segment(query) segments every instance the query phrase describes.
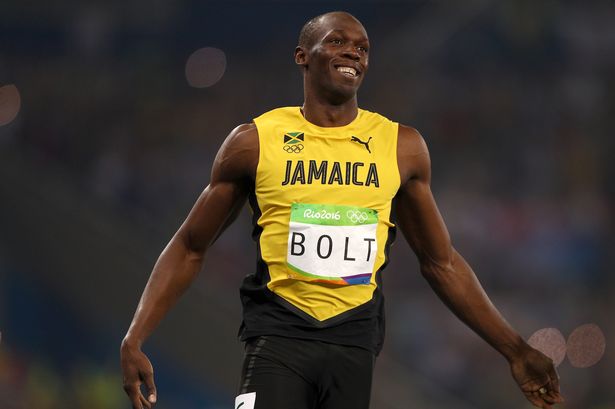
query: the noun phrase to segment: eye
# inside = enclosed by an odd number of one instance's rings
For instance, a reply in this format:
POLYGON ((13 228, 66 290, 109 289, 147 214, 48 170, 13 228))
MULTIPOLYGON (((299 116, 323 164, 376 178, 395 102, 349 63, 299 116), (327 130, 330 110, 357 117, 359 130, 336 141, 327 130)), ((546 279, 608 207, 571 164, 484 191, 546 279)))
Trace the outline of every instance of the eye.
POLYGON ((357 50, 361 52, 366 53, 369 51, 368 47, 363 46, 359 46, 358 48, 357 46, 357 50))
POLYGON ((333 38, 328 41, 331 43, 337 45, 342 45, 343 43, 343 41, 339 38, 333 38))

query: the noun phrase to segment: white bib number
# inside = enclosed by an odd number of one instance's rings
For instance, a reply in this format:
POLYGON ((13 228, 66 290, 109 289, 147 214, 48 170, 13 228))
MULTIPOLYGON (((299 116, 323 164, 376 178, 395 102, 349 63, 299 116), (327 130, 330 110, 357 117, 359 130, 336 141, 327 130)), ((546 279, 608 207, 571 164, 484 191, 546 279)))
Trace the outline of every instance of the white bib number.
POLYGON ((366 284, 370 282, 377 252, 376 232, 378 220, 378 213, 372 209, 350 206, 294 203, 291 207, 288 242, 287 263, 288 268, 297 274, 297 279, 334 283, 343 285, 366 284))

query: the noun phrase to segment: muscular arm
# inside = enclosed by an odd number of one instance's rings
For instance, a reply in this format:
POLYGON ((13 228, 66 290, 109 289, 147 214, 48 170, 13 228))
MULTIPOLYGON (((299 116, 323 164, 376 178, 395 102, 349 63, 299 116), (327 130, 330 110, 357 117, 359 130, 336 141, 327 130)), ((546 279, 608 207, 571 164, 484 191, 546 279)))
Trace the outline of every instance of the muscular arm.
POLYGON ((429 152, 423 139, 414 129, 400 126, 398 148, 398 161, 400 169, 401 186, 397 196, 395 205, 399 227, 417 256, 422 274, 439 297, 456 316, 504 356, 510 362, 515 378, 530 401, 539 407, 550 407, 549 404, 558 401, 559 391, 555 372, 550 363, 546 361, 538 363, 544 366, 533 372, 534 367, 528 372, 523 365, 528 358, 540 361, 544 356, 530 347, 506 321, 491 302, 471 268, 459 253, 452 247, 449 234, 433 197, 430 186, 431 174, 429 152), (549 397, 539 401, 534 392, 551 381, 549 397))
POLYGON ((210 183, 201 194, 184 222, 161 254, 153 269, 121 348, 124 374, 124 386, 133 403, 133 408, 149 407, 155 397, 150 361, 145 362, 140 351, 141 345, 157 326, 169 310, 192 282, 201 268, 206 250, 231 222, 245 202, 249 188, 253 184, 258 158, 258 140, 254 124, 245 124, 233 130, 220 149, 214 161, 210 183), (146 401, 139 391, 141 382, 146 383, 151 392, 146 401))

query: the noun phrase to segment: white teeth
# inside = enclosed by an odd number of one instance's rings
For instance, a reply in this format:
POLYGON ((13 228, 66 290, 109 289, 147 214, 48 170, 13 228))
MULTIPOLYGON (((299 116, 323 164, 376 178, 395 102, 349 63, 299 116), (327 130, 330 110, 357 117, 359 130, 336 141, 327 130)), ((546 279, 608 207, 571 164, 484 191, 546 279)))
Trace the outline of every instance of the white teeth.
POLYGON ((351 75, 353 77, 357 75, 357 73, 355 69, 351 67, 346 67, 340 66, 342 67, 337 67, 337 70, 342 73, 351 75))

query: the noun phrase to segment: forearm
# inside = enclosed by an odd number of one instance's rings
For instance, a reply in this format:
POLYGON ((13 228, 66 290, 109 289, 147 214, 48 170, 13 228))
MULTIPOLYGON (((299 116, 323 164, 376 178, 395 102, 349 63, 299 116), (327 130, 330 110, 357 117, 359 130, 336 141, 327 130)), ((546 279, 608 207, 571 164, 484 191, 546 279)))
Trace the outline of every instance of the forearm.
POLYGON ((453 250, 451 265, 445 266, 432 263, 422 263, 421 268, 422 273, 439 297, 456 316, 510 361, 527 347, 526 343, 501 315, 492 303, 471 268, 459 253, 453 250))
POLYGON ((139 347, 158 325, 169 310, 192 282, 202 267, 203 253, 191 251, 177 234, 161 254, 154 267, 142 295, 129 329, 126 334, 124 342, 139 347))

